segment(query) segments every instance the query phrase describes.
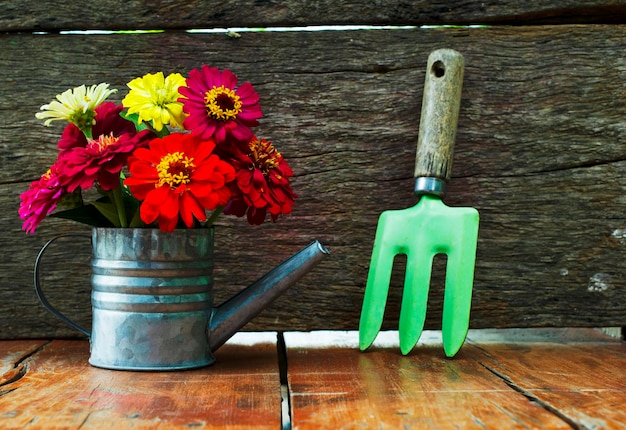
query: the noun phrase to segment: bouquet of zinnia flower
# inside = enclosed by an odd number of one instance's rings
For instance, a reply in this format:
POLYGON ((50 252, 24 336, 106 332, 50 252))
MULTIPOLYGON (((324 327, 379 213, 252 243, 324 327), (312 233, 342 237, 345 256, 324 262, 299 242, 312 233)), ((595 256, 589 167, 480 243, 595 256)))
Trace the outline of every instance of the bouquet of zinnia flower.
POLYGON ((187 78, 176 72, 166 77, 160 72, 137 78, 127 84, 130 90, 119 105, 104 100, 117 91, 105 83, 88 87, 83 85, 56 96, 56 100, 42 106, 36 117, 44 120, 47 127, 54 120, 69 121, 58 143, 58 157, 51 167, 22 194, 19 212, 25 232, 32 233, 47 215, 70 219, 94 226, 125 227, 158 227, 165 232, 180 227, 210 226, 221 212, 247 218, 249 224, 260 225, 269 217, 273 222, 282 214, 290 213, 296 196, 290 185, 292 170, 270 141, 257 137, 253 130, 262 114, 258 95, 249 81, 238 85, 238 78, 232 72, 203 65, 190 71, 187 78), (83 199, 84 192, 92 187, 98 191, 97 198, 87 204, 83 199))

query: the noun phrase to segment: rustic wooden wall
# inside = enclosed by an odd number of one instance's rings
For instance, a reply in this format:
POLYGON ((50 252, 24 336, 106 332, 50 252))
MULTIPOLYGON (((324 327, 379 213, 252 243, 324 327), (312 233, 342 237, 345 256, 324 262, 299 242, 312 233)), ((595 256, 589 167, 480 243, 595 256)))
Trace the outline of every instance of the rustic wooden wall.
MULTIPOLYGON (((261 95, 264 112, 260 133, 278 145, 297 173, 293 183, 300 197, 294 213, 275 224, 252 228, 240 220, 222 218, 218 234, 217 286, 219 299, 226 297, 317 237, 330 248, 333 255, 245 329, 356 329, 374 234, 380 211, 414 206, 412 175, 426 60, 432 49, 454 47, 465 55, 466 68, 449 206, 476 206, 481 216, 472 318, 472 327, 595 326, 626 326, 626 33, 626 1, 468 1, 459 6, 450 1, 382 2, 336 1, 187 1, 123 2, 79 2, 11 0, 0 3, 0 107, 0 220, 3 230, 0 257, 0 338, 76 335, 39 306, 32 287, 32 265, 42 243, 59 233, 79 230, 75 223, 47 220, 33 237, 23 233, 18 215, 19 194, 52 163, 61 126, 45 128, 33 114, 56 94, 75 85, 108 82, 125 94, 125 82, 150 71, 183 72, 205 63, 235 71, 242 79, 251 81, 261 95), (362 24, 415 26, 410 28, 310 32, 240 32, 241 37, 183 31, 190 28, 291 26, 307 24, 362 24), (58 34, 58 30, 165 29, 161 34, 58 34), (422 24, 458 26, 431 28, 422 24)), ((52 302, 84 324, 89 325, 88 245, 71 241, 58 246, 47 258, 45 284, 52 302)), ((437 264, 427 323, 430 328, 440 327, 443 267, 437 264)), ((402 280, 399 269, 393 279, 385 328, 396 328, 402 280)))

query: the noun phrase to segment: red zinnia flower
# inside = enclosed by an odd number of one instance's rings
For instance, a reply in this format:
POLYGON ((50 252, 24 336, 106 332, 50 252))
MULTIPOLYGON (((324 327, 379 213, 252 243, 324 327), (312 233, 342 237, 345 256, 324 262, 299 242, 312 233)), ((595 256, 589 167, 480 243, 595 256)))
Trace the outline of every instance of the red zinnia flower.
POLYGON ((289 178, 294 174, 282 156, 268 140, 254 138, 249 142, 247 154, 237 149, 232 161, 237 171, 236 191, 234 197, 225 209, 224 213, 240 216, 247 215, 248 222, 253 225, 258 225, 263 223, 269 210, 272 221, 276 221, 279 215, 290 213, 296 197, 291 187, 289 178))
POLYGON ((59 155, 59 173, 63 181, 67 183, 68 191, 72 192, 77 188, 88 189, 97 181, 100 187, 106 191, 113 190, 119 186, 120 173, 128 158, 135 149, 147 145, 148 140, 153 134, 147 130, 137 133, 126 133, 116 136, 112 133, 108 135, 101 135, 94 139, 88 139, 87 145, 74 147, 59 155))
MULTIPOLYGON (((102 135, 108 136, 112 133, 116 138, 125 133, 136 133, 135 125, 131 122, 121 117, 120 114, 124 108, 122 105, 117 105, 111 102, 104 102, 95 109, 96 114, 95 119, 96 123, 92 127, 92 135, 94 139, 98 139, 102 135)), ((73 124, 67 124, 58 143, 58 148, 61 154, 75 147, 86 147, 88 143, 87 139, 84 134, 78 127, 73 124)))
POLYGON ((131 193, 138 199, 143 201, 140 208, 141 219, 147 224, 157 221, 160 229, 164 231, 174 231, 180 217, 187 227, 192 227, 195 218, 202 222, 206 221, 206 210, 212 210, 227 203, 231 195, 227 183, 235 179, 235 169, 212 152, 215 147, 213 141, 206 141, 192 134, 174 133, 165 137, 152 140, 149 148, 139 148, 129 159, 130 177, 123 182, 129 186, 131 193))
POLYGON ((32 234, 44 218, 54 210, 57 204, 67 193, 66 187, 62 185, 57 174, 57 166, 55 163, 40 179, 32 182, 28 190, 20 195, 21 202, 19 210, 20 218, 25 221, 21 229, 32 234))
POLYGON ((258 120, 262 115, 258 95, 249 81, 237 86, 238 77, 226 68, 221 73, 219 69, 203 65, 201 69, 195 69, 191 70, 184 86, 179 87, 179 93, 183 96, 178 100, 183 103, 183 111, 189 115, 184 121, 185 128, 200 136, 204 140, 213 139, 218 145, 222 143, 230 136, 237 140, 245 142, 249 140, 253 134, 250 128, 258 125, 258 120))

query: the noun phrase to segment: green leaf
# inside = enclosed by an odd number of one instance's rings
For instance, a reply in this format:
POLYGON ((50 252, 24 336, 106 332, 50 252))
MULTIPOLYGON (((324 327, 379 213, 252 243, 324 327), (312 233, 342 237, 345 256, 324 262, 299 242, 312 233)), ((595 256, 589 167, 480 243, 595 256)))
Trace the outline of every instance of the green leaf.
POLYGON ((110 221, 103 216, 93 205, 85 205, 65 210, 54 212, 49 216, 63 219, 67 219, 88 225, 98 227, 107 226, 111 225, 110 221))
POLYGON ((130 219, 129 227, 133 228, 146 227, 140 217, 140 203, 135 197, 134 198, 128 189, 129 188, 123 187, 123 196, 124 206, 126 210, 127 218, 131 218, 130 219))
POLYGON ((163 137, 169 134, 169 129, 165 126, 159 131, 155 130, 149 122, 144 122, 143 120, 140 124, 140 118, 138 113, 128 114, 128 110, 125 110, 120 113, 121 117, 129 121, 133 122, 138 133, 139 132, 145 130, 149 130, 159 137, 163 137))
POLYGON ((136 211, 135 211, 134 215, 130 222, 129 227, 132 228, 138 228, 145 227, 145 223, 141 220, 139 210, 138 210, 136 211))
POLYGON ((127 110, 123 110, 125 111, 120 112, 120 116, 125 119, 134 123, 135 127, 138 132, 143 130, 150 129, 149 125, 147 123, 143 122, 139 122, 140 118, 138 113, 129 114, 127 110))
POLYGON ((120 227, 121 224, 116 206, 112 203, 106 203, 99 201, 95 201, 91 203, 107 220, 108 220, 116 227, 120 227))
POLYGON ((76 190, 63 196, 57 204, 57 208, 65 210, 72 209, 84 206, 84 203, 82 197, 81 189, 77 188, 76 190))

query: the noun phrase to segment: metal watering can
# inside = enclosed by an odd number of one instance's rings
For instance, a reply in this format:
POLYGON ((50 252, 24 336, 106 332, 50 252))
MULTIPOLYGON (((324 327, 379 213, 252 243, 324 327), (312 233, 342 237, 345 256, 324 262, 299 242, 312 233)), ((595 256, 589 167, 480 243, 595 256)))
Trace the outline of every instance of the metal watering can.
POLYGON ((47 242, 40 251, 35 263, 34 282, 37 295, 44 307, 67 324, 89 337, 91 346, 89 363, 97 367, 124 370, 173 370, 202 367, 212 364, 215 360, 213 353, 234 334, 316 265, 329 251, 316 240, 220 306, 213 307, 213 229, 181 229, 168 234, 156 229, 110 228, 93 228, 91 236, 72 233, 58 236, 47 242), (64 315, 49 303, 42 291, 40 279, 41 258, 49 245, 58 239, 69 236, 85 236, 91 238, 93 251, 92 266, 92 332, 88 331, 64 315))

